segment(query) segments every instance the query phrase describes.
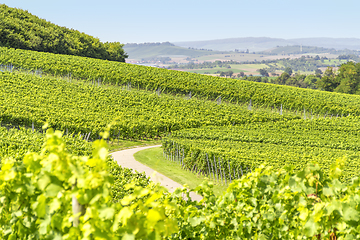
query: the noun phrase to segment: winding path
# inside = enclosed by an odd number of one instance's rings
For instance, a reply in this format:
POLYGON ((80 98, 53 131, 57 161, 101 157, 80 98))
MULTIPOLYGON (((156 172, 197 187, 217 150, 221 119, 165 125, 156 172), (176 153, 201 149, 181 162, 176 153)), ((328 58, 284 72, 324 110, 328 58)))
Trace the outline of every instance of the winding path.
MULTIPOLYGON (((177 188, 182 187, 182 185, 165 176, 146 166, 135 160, 133 155, 137 152, 149 148, 159 147, 162 145, 156 145, 154 146, 149 146, 123 150, 115 152, 110 154, 113 158, 120 166, 138 171, 139 172, 145 172, 146 176, 150 177, 153 182, 158 183, 163 186, 167 188, 171 193, 177 188)), ((197 201, 202 199, 202 197, 192 192, 191 191, 190 196, 192 200, 197 200, 197 201)))

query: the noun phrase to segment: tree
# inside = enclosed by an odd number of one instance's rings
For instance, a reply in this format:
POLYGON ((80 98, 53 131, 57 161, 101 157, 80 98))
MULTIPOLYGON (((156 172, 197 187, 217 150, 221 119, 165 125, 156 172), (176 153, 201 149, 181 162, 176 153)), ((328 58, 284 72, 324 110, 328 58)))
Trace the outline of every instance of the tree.
POLYGON ((275 83, 277 84, 281 84, 284 85, 290 77, 290 76, 287 72, 283 72, 279 77, 275 79, 275 83))
POLYGON ((286 73, 291 76, 293 72, 291 68, 290 67, 286 67, 284 71, 286 73))
POLYGON ((324 76, 318 81, 316 83, 316 87, 323 90, 332 92, 340 83, 336 81, 335 77, 335 73, 332 67, 328 67, 326 71, 324 72, 324 76))
POLYGON ((108 60, 116 61, 125 62, 125 58, 129 57, 128 56, 125 52, 123 48, 124 45, 118 42, 107 42, 103 44, 105 48, 108 53, 108 60))
POLYGON ((320 75, 324 72, 320 71, 322 70, 318 68, 318 69, 315 70, 315 73, 316 75, 320 75))
POLYGON ((335 82, 340 83, 334 90, 336 92, 352 94, 358 94, 360 93, 359 89, 360 79, 360 63, 356 64, 352 62, 348 62, 347 64, 343 64, 339 69, 339 73, 335 78, 335 82))
POLYGON ((264 68, 260 69, 259 68, 260 75, 265 76, 269 76, 269 75, 266 69, 264 68))
POLYGON ((315 70, 315 75, 316 77, 321 79, 323 73, 319 68, 315 70))
POLYGON ((261 80, 261 82, 268 83, 269 81, 270 80, 266 77, 263 77, 261 80))
POLYGON ((316 88, 316 84, 318 80, 319 81, 321 79, 314 75, 308 75, 304 80, 304 82, 307 86, 306 87, 314 89, 316 88))
POLYGON ((323 90, 332 92, 338 85, 334 80, 335 79, 327 76, 323 76, 316 84, 317 88, 319 88, 323 90))
POLYGON ((322 74, 323 73, 320 69, 316 69, 315 72, 315 74, 322 74))
POLYGON ((233 73, 233 71, 229 70, 231 71, 229 71, 223 72, 225 71, 220 72, 220 77, 224 77, 222 76, 228 77, 226 76, 232 77, 233 73))
POLYGON ((239 72, 240 77, 244 77, 245 75, 245 73, 241 71, 240 74, 239 72))
POLYGON ((324 75, 330 77, 335 77, 335 72, 333 68, 331 67, 329 67, 325 70, 324 75))

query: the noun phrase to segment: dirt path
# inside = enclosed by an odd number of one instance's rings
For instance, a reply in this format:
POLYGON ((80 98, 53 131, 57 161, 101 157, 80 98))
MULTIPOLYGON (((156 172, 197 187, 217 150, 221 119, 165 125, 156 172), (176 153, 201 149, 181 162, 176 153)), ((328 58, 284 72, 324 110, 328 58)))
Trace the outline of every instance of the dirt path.
MULTIPOLYGON (((146 149, 155 147, 159 147, 162 145, 156 145, 154 146, 140 147, 136 148, 123 150, 115 152, 110 154, 119 165, 123 167, 128 168, 135 170, 139 172, 145 172, 146 176, 150 177, 153 182, 158 183, 163 186, 167 188, 171 193, 177 188, 182 187, 182 185, 165 176, 146 166, 135 160, 133 155, 137 152, 146 149)), ((202 197, 192 192, 191 191, 190 196, 192 200, 201 200, 202 197)))

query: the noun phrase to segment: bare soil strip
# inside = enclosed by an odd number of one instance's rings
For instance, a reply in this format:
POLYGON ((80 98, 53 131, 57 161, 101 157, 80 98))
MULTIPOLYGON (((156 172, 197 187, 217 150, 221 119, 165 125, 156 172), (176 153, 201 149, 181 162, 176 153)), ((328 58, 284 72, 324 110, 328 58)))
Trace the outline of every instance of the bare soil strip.
MULTIPOLYGON (((162 145, 156 145, 154 146, 149 146, 123 150, 115 152, 110 154, 113 158, 119 165, 123 167, 132 169, 133 171, 144 172, 153 182, 158 183, 162 186, 166 187, 170 192, 174 192, 176 188, 182 188, 182 185, 165 176, 146 166, 135 160, 133 155, 137 152, 146 149, 155 147, 159 147, 162 145)), ((191 199, 198 201, 202 199, 202 197, 198 195, 191 191, 190 195, 191 199)))

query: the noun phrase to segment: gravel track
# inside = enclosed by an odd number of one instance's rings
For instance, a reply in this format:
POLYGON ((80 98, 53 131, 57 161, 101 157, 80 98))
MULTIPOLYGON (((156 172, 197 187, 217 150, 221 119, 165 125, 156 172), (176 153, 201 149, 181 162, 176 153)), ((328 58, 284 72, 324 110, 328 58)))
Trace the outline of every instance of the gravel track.
MULTIPOLYGON (((137 152, 149 148, 159 147, 162 145, 157 145, 153 146, 139 147, 136 148, 123 150, 115 152, 110 154, 113 158, 119 165, 123 167, 132 169, 133 171, 144 172, 153 182, 158 183, 162 186, 166 187, 170 191, 168 192, 173 192, 177 188, 182 188, 182 185, 165 176, 146 166, 135 160, 133 155, 137 152)), ((191 191, 190 195, 191 199, 198 201, 202 199, 202 197, 198 195, 191 191)))

